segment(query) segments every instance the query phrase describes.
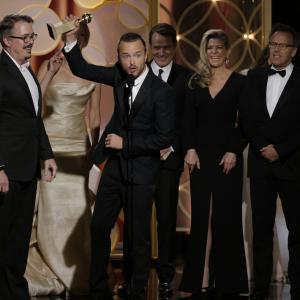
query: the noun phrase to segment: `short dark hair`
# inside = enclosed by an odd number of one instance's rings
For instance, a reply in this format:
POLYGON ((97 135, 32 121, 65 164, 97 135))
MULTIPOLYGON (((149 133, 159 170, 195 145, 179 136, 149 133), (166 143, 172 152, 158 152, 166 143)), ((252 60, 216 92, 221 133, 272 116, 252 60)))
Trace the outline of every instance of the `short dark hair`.
POLYGON ((151 46, 152 42, 152 37, 154 33, 157 33, 165 37, 170 37, 172 41, 175 46, 177 45, 177 34, 175 29, 172 25, 165 23, 160 23, 152 27, 152 28, 149 34, 149 43, 151 46))
POLYGON ((27 15, 11 14, 6 16, 1 20, 0 25, 0 42, 3 47, 4 47, 4 38, 12 34, 11 33, 11 32, 14 27, 15 23, 20 22, 32 23, 34 22, 32 18, 31 17, 27 15))
POLYGON ((145 40, 142 37, 142 36, 137 33, 133 32, 129 32, 124 34, 120 37, 117 47, 117 51, 119 52, 120 43, 123 42, 133 42, 139 40, 141 41, 144 47, 146 53, 146 50, 147 52, 145 40))
POLYGON ((277 32, 284 32, 289 33, 291 34, 293 39, 293 43, 294 47, 298 48, 300 42, 299 39, 299 33, 291 26, 286 24, 280 23, 276 23, 272 28, 270 33, 269 36, 269 40, 270 40, 274 33, 277 32))

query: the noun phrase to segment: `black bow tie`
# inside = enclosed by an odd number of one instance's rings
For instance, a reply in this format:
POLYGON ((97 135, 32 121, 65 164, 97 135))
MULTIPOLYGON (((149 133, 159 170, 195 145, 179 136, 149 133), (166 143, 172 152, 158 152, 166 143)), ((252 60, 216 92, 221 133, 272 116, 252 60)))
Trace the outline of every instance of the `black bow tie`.
POLYGON ((273 75, 277 73, 278 74, 282 77, 284 77, 286 74, 286 70, 277 70, 270 68, 268 71, 268 75, 271 76, 269 75, 273 75))

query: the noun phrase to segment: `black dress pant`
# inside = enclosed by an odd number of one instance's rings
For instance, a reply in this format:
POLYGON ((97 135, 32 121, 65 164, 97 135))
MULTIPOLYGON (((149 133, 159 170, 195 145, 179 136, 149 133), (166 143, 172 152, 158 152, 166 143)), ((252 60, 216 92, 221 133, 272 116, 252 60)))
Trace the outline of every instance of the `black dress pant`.
POLYGON ((0 193, 0 300, 30 300, 27 282, 24 275, 26 269, 29 246, 31 233, 36 193, 37 180, 33 180, 27 182, 9 181, 9 193, 0 193))
POLYGON ((181 170, 175 169, 176 170, 171 169, 161 168, 160 171, 157 184, 157 188, 155 196, 155 202, 157 218, 158 248, 158 253, 157 272, 160 281, 170 283, 174 277, 175 271, 175 249, 176 227, 178 196, 179 183, 181 174, 181 170))
POLYGON ((200 155, 201 166, 200 170, 196 169, 190 174, 191 194, 191 210, 192 214, 191 225, 188 248, 186 256, 184 269, 179 290, 201 294, 205 262, 206 248, 209 220, 211 200, 212 198, 212 215, 211 220, 213 251, 210 261, 216 292, 221 294, 244 293, 248 292, 248 282, 245 257, 243 236, 242 217, 242 158, 238 155, 236 166, 226 175, 223 171, 223 167, 216 164, 221 159, 209 160, 213 155, 212 151, 200 155), (206 154, 202 161, 201 159, 206 154))
POLYGON ((147 283, 150 269, 150 223, 154 185, 139 185, 129 184, 122 179, 120 166, 118 158, 112 158, 107 163, 103 171, 98 190, 95 207, 92 219, 91 234, 92 246, 91 269, 90 281, 91 297, 94 300, 107 299, 111 297, 107 282, 107 267, 109 260, 111 246, 110 235, 112 229, 117 219, 122 206, 124 207, 125 227, 124 235, 127 243, 124 260, 128 265, 126 268, 130 284, 130 294, 133 299, 139 299, 139 295, 143 294, 147 283))
POLYGON ((253 224, 253 254, 254 274, 255 290, 264 293, 268 292, 272 274, 273 258, 273 231, 276 214, 276 207, 277 195, 279 195, 281 200, 283 210, 289 234, 288 240, 289 256, 288 274, 291 286, 291 295, 296 299, 300 299, 300 184, 299 180, 295 181, 282 180, 274 177, 268 177, 260 179, 251 179, 250 185, 251 189, 252 222, 253 224))

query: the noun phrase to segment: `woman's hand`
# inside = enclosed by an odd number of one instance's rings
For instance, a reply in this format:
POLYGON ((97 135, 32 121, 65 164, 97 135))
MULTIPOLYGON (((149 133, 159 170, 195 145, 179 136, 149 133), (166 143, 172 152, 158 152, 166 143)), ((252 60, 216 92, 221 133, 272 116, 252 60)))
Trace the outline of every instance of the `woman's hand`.
POLYGON ((231 152, 226 152, 222 158, 219 164, 219 165, 223 165, 223 172, 226 174, 228 174, 231 169, 234 168, 234 167, 236 163, 236 154, 231 152))
POLYGON ((3 193, 7 193, 9 190, 9 181, 7 176, 4 170, 1 170, 0 173, 0 194, 1 192, 3 193))
POLYGON ((48 63, 48 64, 47 68, 50 73, 54 76, 58 71, 62 64, 64 59, 63 55, 60 50, 51 57, 48 63))
POLYGON ((200 161, 197 153, 195 149, 189 149, 186 154, 184 160, 188 167, 190 173, 194 170, 195 166, 199 169, 200 169, 200 161))

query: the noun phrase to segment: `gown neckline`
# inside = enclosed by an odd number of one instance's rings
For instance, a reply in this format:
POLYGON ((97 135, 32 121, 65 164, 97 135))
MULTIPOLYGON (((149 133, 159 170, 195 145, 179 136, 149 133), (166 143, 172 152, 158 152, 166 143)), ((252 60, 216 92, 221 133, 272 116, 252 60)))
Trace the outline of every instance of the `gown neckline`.
POLYGON ((211 100, 215 100, 222 92, 226 87, 233 76, 234 72, 231 72, 231 73, 220 90, 219 91, 214 97, 212 96, 210 91, 209 88, 208 86, 207 89, 209 96, 211 100))

